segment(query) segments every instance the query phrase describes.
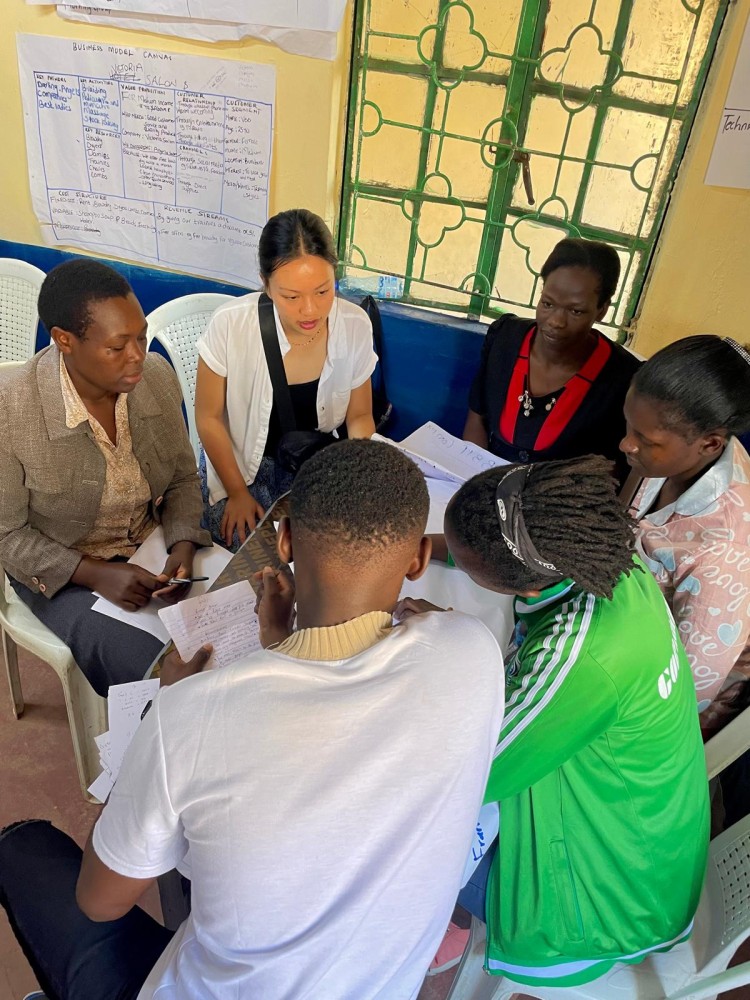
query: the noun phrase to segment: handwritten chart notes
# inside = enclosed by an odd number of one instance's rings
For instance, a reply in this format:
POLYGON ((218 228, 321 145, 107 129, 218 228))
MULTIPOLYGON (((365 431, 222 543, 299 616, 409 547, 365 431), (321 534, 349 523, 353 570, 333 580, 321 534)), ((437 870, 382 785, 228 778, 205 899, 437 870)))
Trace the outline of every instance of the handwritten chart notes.
POLYGON ((202 645, 209 643, 214 647, 208 667, 228 666, 261 648, 258 618, 254 611, 255 594, 249 582, 242 581, 208 594, 186 600, 176 605, 160 610, 159 615, 173 640, 181 658, 186 661, 192 658, 202 645))
POLYGON ((18 44, 32 199, 47 244, 72 246, 248 285, 258 284, 257 243, 267 217, 274 105, 275 72, 272 66, 202 58, 123 46, 21 35, 18 44))
POLYGON ((750 189, 750 20, 748 20, 730 85, 705 179, 706 184, 750 189))

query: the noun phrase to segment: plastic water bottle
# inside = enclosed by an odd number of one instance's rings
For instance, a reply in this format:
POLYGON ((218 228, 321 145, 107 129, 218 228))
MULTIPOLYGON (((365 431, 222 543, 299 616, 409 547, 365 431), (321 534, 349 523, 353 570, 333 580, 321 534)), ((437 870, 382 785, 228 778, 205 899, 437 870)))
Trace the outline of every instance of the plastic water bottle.
POLYGON ((368 294, 378 299, 399 299, 403 296, 404 286, 404 279, 394 275, 372 274, 368 275, 351 276, 341 279, 338 283, 338 290, 345 293, 368 294))

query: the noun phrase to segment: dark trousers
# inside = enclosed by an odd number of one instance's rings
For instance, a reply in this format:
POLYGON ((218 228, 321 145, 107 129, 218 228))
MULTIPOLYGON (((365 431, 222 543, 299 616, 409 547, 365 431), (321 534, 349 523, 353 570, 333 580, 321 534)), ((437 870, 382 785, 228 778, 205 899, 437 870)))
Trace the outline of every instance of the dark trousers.
POLYGON ((75 660, 97 693, 105 698, 110 685, 142 680, 146 672, 163 648, 163 642, 149 633, 120 621, 90 610, 97 599, 89 589, 68 583, 50 600, 9 576, 11 585, 18 596, 43 623, 69 647, 75 660))
POLYGON ((76 905, 75 893, 82 853, 73 840, 46 821, 26 821, 8 827, 0 833, 0 902, 7 912, 12 929, 43 990, 51 1000, 135 1000, 149 973, 173 935, 137 906, 119 920, 99 923, 89 920, 76 905))
POLYGON ((487 885, 491 868, 497 850, 498 842, 496 838, 476 868, 469 880, 459 893, 457 903, 475 917, 486 923, 486 903, 487 885))

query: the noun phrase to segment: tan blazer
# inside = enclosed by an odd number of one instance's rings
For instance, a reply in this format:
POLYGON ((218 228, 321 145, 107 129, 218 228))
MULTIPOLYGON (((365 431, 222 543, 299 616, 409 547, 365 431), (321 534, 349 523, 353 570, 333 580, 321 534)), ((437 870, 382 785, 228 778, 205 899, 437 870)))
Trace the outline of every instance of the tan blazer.
MULTIPOLYGON (((0 381, 0 563, 12 577, 50 598, 70 580, 82 556, 74 546, 92 530, 103 495, 106 463, 87 422, 68 429, 60 381, 58 348, 51 344, 19 369, 3 375, 0 381)), ((151 490, 153 518, 162 523, 168 549, 179 540, 190 540, 201 546, 211 544, 210 535, 199 527, 202 514, 202 501, 195 461, 182 414, 180 385, 168 362, 151 352, 145 361, 142 380, 127 397, 133 450, 151 490)))

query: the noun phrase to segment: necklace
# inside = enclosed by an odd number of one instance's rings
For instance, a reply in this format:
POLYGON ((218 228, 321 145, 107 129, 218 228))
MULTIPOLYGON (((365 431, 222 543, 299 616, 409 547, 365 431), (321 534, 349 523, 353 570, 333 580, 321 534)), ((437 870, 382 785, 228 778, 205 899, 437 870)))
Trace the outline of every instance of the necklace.
MULTIPOLYGON (((528 389, 528 383, 525 379, 524 386, 522 395, 518 396, 518 402, 522 404, 523 414, 526 418, 533 412, 534 408, 533 400, 528 389)), ((553 396, 551 400, 545 405, 545 410, 548 412, 552 410, 557 401, 557 397, 553 396)))
POLYGON ((317 340, 321 333, 325 328, 325 324, 321 324, 318 330, 309 338, 305 341, 299 342, 290 342, 290 346, 295 347, 307 347, 314 343, 317 340))

